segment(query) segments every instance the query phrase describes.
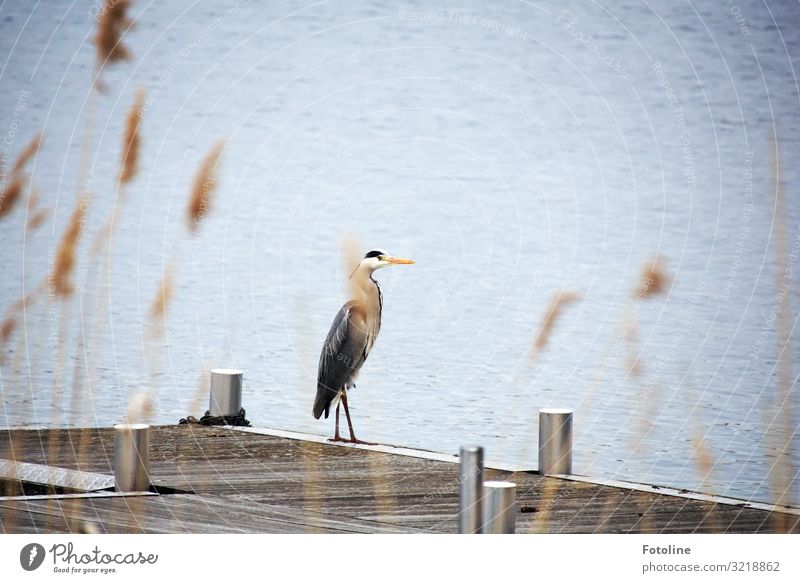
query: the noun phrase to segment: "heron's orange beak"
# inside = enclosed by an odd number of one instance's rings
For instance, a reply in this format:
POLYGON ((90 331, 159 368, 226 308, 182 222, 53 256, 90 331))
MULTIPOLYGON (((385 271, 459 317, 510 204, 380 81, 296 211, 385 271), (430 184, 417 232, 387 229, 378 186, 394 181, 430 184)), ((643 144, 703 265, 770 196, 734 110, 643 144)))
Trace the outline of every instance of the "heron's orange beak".
POLYGON ((392 264, 414 264, 415 262, 414 260, 405 258, 389 257, 388 256, 385 260, 392 264))

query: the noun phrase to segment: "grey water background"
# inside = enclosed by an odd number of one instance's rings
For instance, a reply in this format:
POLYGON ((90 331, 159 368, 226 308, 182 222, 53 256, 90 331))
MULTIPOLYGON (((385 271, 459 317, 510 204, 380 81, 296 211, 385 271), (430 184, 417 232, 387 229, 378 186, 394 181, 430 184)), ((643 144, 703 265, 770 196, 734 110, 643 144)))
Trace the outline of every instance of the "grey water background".
MULTIPOLYGON (((327 435, 333 423, 311 418, 318 353, 331 321, 348 294, 342 256, 346 233, 354 233, 365 249, 378 246, 418 262, 377 272, 385 295, 383 329, 351 398, 356 431, 364 439, 451 453, 466 442, 484 445, 489 459, 535 468, 538 408, 567 406, 575 410, 575 472, 596 477, 626 479, 762 500, 777 497, 767 475, 783 444, 796 438, 796 429, 774 421, 778 401, 776 309, 779 284, 787 282, 792 332, 799 308, 796 280, 776 272, 772 236, 776 220, 785 222, 792 245, 797 241, 800 143, 797 79, 800 9, 796 2, 558 3, 532 2, 223 2, 134 3, 135 28, 123 38, 135 58, 104 73, 108 92, 91 98, 95 3, 9 2, 0 5, 2 147, 7 161, 40 129, 46 141, 32 168, 35 184, 55 213, 40 230, 25 234, 23 209, 0 223, 1 296, 3 309, 42 281, 76 199, 77 171, 88 108, 95 107, 90 154, 92 202, 76 270, 79 287, 95 267, 88 249, 93 234, 113 209, 124 118, 138 87, 149 91, 143 117, 141 170, 118 214, 112 257, 108 327, 99 338, 89 338, 96 304, 92 288, 74 298, 63 341, 57 341, 61 308, 44 301, 28 310, 0 371, 4 405, 0 425, 108 425, 120 421, 131 395, 152 385, 158 397, 153 422, 168 423, 205 410, 197 388, 203 366, 245 369, 244 405, 254 425, 327 435), (226 138, 218 194, 196 238, 185 234, 184 208, 195 170, 211 143, 226 138), (162 343, 152 349, 149 306, 168 265, 175 265, 175 288, 162 343), (563 289, 582 293, 582 301, 566 308, 536 363, 528 354, 554 292, 563 289), (645 261, 663 256, 673 280, 668 294, 631 301, 645 261), (776 130, 781 141, 788 212, 776 217, 769 172, 770 137, 776 130), (73 366, 90 355, 100 361, 79 392, 84 412, 70 411, 73 366), (629 375, 622 326, 634 317, 641 376, 629 375), (67 391, 54 397, 54 375, 62 364, 67 391), (707 475, 700 468, 707 454, 713 467, 707 475)), ((795 341, 788 355, 796 372, 800 355, 795 341)), ((797 500, 798 453, 795 446, 793 500, 797 500)))

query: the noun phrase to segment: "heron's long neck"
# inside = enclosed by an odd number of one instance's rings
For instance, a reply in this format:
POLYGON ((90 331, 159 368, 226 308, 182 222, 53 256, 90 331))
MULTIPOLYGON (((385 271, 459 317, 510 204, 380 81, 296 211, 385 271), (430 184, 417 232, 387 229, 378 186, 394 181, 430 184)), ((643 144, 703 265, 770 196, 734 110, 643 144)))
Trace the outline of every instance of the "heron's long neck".
POLYGON ((353 275, 355 286, 355 299, 359 301, 364 305, 371 324, 377 329, 380 327, 383 299, 382 293, 378 284, 372 277, 372 272, 360 269, 353 275))
POLYGON ((380 326, 380 320, 382 312, 383 300, 383 296, 379 285, 377 281, 373 279, 370 274, 370 280, 374 286, 374 289, 376 293, 377 297, 378 326, 380 326))

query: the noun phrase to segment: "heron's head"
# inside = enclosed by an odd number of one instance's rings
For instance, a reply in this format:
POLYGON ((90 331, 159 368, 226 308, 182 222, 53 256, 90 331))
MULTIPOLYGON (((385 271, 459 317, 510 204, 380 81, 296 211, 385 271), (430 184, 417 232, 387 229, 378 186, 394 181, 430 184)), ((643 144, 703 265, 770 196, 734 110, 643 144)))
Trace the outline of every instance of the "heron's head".
POLYGON ((389 254, 385 250, 379 249, 374 249, 367 252, 359 265, 360 268, 366 269, 370 272, 390 265, 402 265, 415 263, 413 260, 404 258, 395 257, 389 254))

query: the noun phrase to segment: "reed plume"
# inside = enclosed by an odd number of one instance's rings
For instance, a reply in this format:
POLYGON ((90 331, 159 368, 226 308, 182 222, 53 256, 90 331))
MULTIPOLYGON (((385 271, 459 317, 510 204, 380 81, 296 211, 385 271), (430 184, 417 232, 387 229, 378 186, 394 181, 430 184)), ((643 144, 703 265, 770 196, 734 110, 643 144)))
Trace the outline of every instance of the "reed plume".
POLYGON ((27 203, 27 209, 28 220, 26 226, 26 232, 30 233, 39 228, 50 214, 51 208, 39 208, 40 191, 38 189, 32 188, 27 203))
POLYGON ((700 474, 702 480, 705 481, 712 471, 715 463, 710 448, 707 443, 705 436, 698 430, 696 425, 691 439, 692 449, 692 454, 697 466, 698 473, 700 474))
POLYGON ((32 292, 17 301, 6 310, 6 314, 0 326, 0 365, 4 362, 5 355, 4 350, 6 344, 11 338, 19 323, 19 316, 28 306, 32 299, 32 292))
POLYGON ((39 190, 35 188, 32 188, 29 195, 27 203, 27 209, 29 213, 36 209, 38 205, 41 194, 39 190))
POLYGON ((123 45, 121 41, 124 33, 133 26, 133 21, 126 15, 132 0, 106 0, 101 12, 95 39, 97 67, 100 71, 108 64, 130 60, 132 54, 127 47, 123 45))
POLYGON ((191 234, 196 234, 200 224, 209 211, 211 202, 217 186, 217 180, 216 173, 218 164, 225 145, 225 140, 218 140, 203 159, 195 176, 187 207, 187 226, 191 234))
POLYGON ((41 146, 43 140, 43 136, 40 132, 25 146, 16 159, 11 169, 11 174, 17 174, 22 171, 25 166, 38 152, 41 146))
POLYGON ((20 198, 25 185, 25 181, 24 177, 17 175, 12 175, 5 187, 0 193, 0 220, 10 214, 16 205, 20 198))
POLYGON ((532 358, 535 358, 547 344, 554 327, 566 306, 577 301, 581 298, 581 294, 575 292, 562 290, 555 293, 545 314, 539 331, 533 345, 531 353, 532 358))
POLYGON ((150 318, 155 324, 162 323, 165 317, 169 303, 173 295, 174 289, 173 281, 174 275, 174 270, 172 266, 168 266, 159 285, 157 292, 153 299, 150 309, 150 318))
POLYGON ((38 152, 42 142, 42 134, 37 134, 23 149, 16 159, 7 175, 8 180, 2 191, 0 191, 0 220, 11 213, 20 199, 29 177, 24 173, 24 169, 27 164, 38 152))
POLYGON ((28 220, 26 228, 29 233, 34 231, 40 227, 44 222, 50 214, 51 210, 49 207, 35 210, 35 211, 28 220))
MULTIPOLYGON (((647 380, 642 351, 638 346, 639 335, 638 304, 659 295, 667 293, 672 280, 665 267, 666 260, 657 255, 643 265, 639 279, 631 295, 621 334, 625 351, 624 358, 629 377, 639 384, 647 380)), ((655 416, 663 388, 656 378, 649 383, 640 385, 641 394, 638 416, 638 429, 631 436, 631 446, 634 452, 644 446, 653 426, 652 420, 655 416)))
POLYGON ((646 299, 666 292, 671 283, 671 279, 665 268, 665 262, 662 257, 656 256, 649 262, 643 268, 639 283, 634 293, 634 297, 642 299, 646 299))
POLYGON ((79 198, 71 216, 68 227, 64 233, 57 251, 56 260, 51 275, 56 295, 64 297, 71 295, 73 288, 71 282, 71 278, 74 268, 76 252, 90 198, 89 194, 85 193, 79 198))
POLYGON ((0 344, 5 344, 11 337, 17 325, 17 320, 15 315, 8 315, 0 325, 0 344))
POLYGON ((120 184, 127 184, 134 178, 138 170, 138 166, 140 146, 140 139, 139 132, 145 99, 145 91, 140 88, 135 97, 134 102, 126 117, 125 132, 123 142, 123 149, 120 172, 118 180, 120 184))
POLYGON ((142 390, 134 394, 129 400, 126 410, 124 422, 129 424, 146 422, 152 415, 155 409, 152 393, 146 390, 142 390))

